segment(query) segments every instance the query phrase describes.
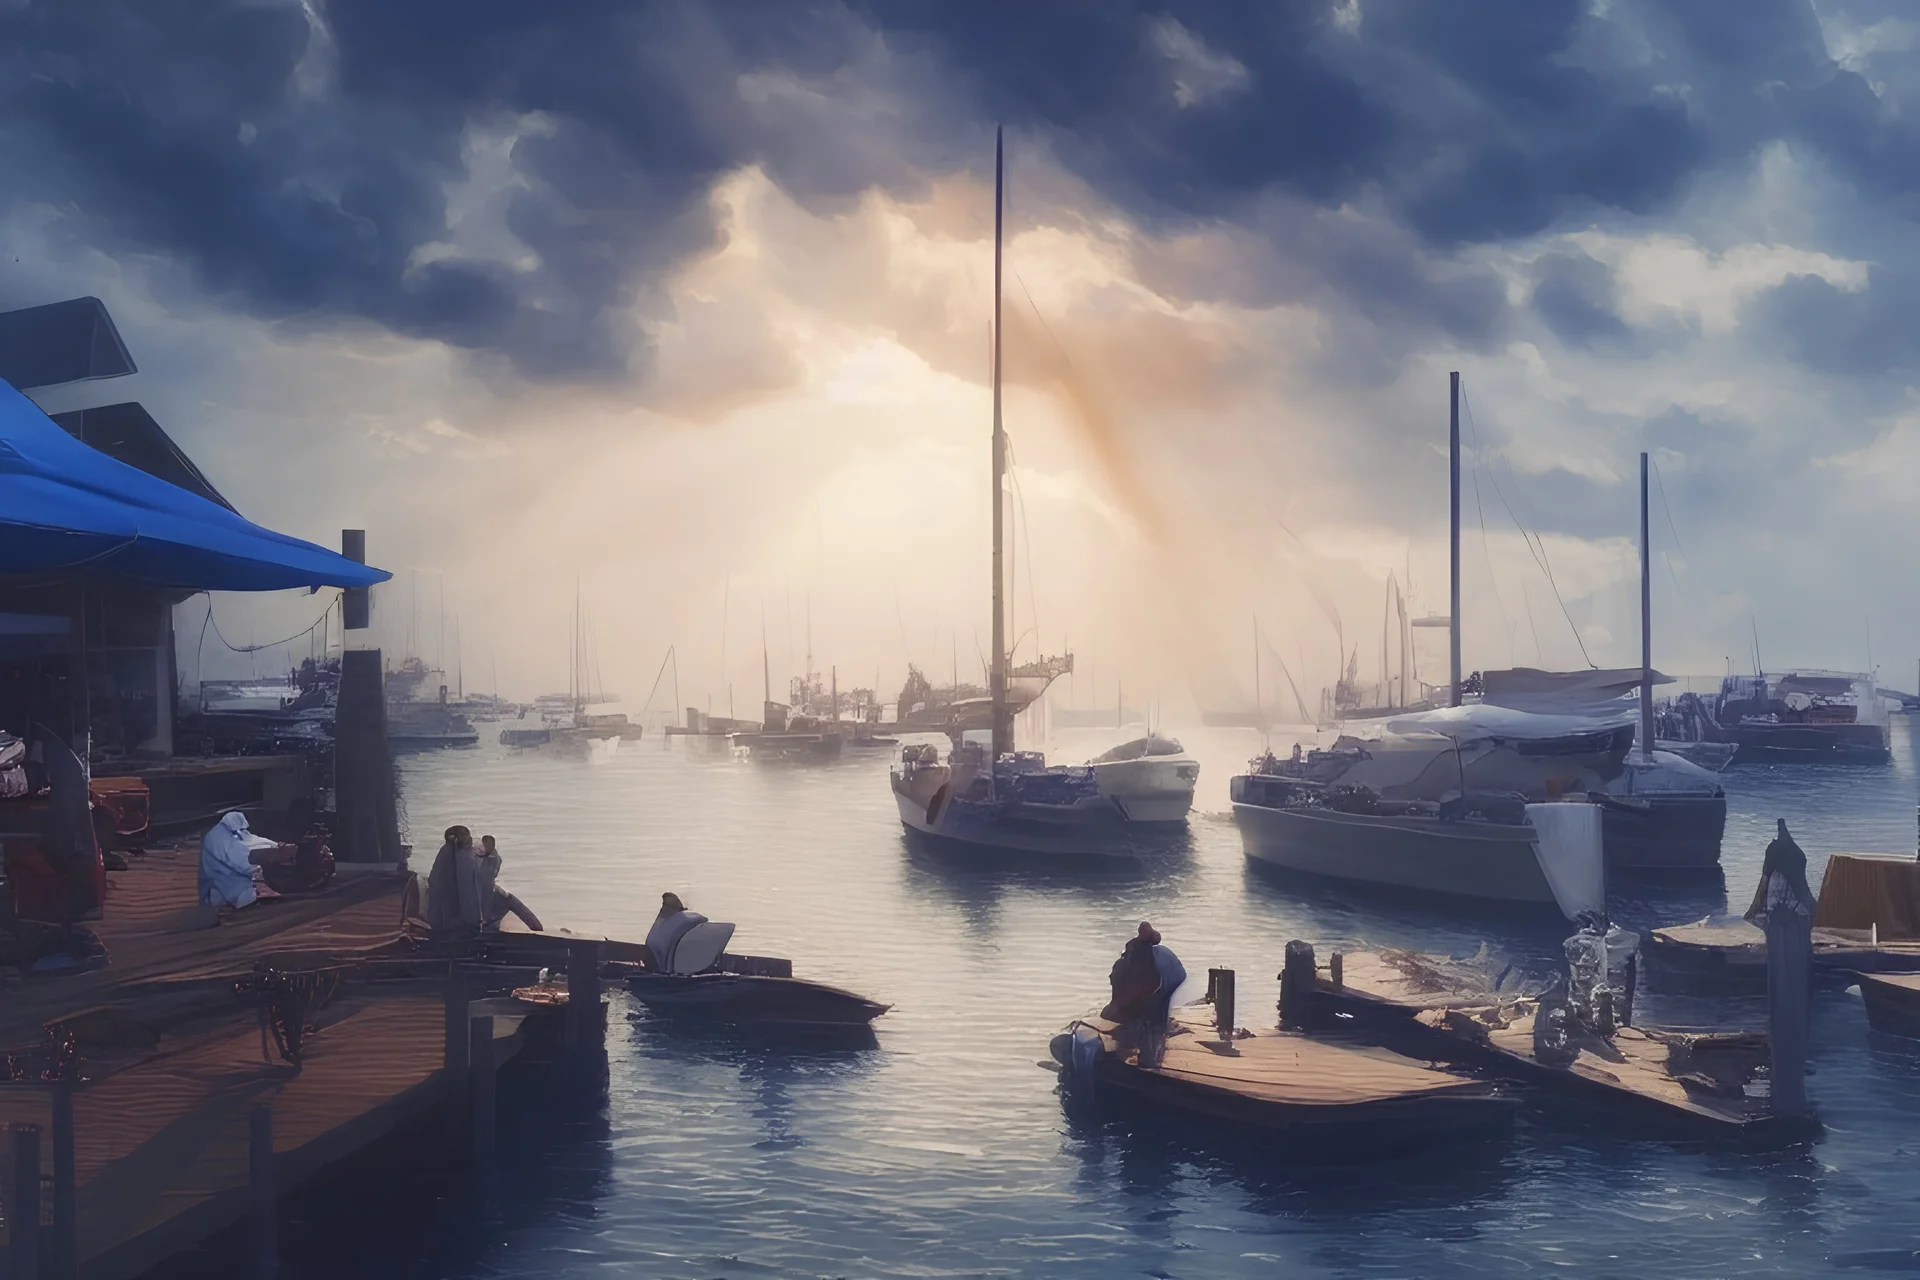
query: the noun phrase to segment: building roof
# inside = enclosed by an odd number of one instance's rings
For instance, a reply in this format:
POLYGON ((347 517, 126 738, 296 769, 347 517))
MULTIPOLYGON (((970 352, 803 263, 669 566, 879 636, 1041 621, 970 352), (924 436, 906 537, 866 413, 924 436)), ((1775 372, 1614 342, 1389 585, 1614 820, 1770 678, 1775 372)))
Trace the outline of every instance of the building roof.
POLYGON ((0 313, 0 379, 18 388, 37 388, 87 380, 124 376, 138 371, 103 303, 91 296, 0 313))

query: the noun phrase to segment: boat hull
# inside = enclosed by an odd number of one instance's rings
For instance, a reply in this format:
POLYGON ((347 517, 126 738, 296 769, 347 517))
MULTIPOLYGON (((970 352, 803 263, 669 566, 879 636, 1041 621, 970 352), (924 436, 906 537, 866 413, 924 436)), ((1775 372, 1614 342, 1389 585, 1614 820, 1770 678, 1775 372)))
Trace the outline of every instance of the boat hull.
POLYGON ((1535 852, 1535 834, 1531 826, 1348 814, 1317 807, 1282 808, 1236 802, 1232 808, 1248 860, 1327 878, 1456 897, 1559 908, 1535 852))
POLYGON ((1719 868, 1727 811, 1725 795, 1708 796, 1645 796, 1645 809, 1611 804, 1602 807, 1603 845, 1608 870, 1647 872, 1711 872, 1719 868))
POLYGON ((864 1027, 890 1007, 841 989, 800 979, 718 973, 689 975, 639 974, 628 978, 629 989, 654 1013, 736 1025, 796 1028, 864 1027))
POLYGON ((903 827, 922 838, 956 848, 1073 858, 1134 857, 1126 836, 1127 823, 1107 802, 1076 806, 1009 805, 942 799, 929 819, 928 806, 897 785, 894 792, 903 827))
POLYGON ((1887 763, 1891 758, 1886 731, 1876 724, 1745 724, 1722 728, 1717 739, 1737 746, 1732 765, 1832 763, 1873 765, 1887 763))
POLYGON ((1198 774, 1198 764, 1189 757, 1149 757, 1138 759, 1095 763, 1091 765, 1101 796, 1111 802, 1126 821, 1137 823, 1182 823, 1189 817, 1198 774))

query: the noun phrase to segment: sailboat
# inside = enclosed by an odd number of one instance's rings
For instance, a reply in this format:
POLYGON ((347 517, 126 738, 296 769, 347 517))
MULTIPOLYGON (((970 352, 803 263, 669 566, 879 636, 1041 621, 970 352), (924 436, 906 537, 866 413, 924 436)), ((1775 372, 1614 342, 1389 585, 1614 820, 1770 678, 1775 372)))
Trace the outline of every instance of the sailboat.
POLYGON ((588 636, 577 587, 570 639, 569 688, 563 699, 555 695, 546 695, 536 701, 543 722, 537 727, 502 729, 499 741, 508 746, 525 747, 555 744, 572 746, 609 756, 616 750, 618 741, 641 739, 644 726, 633 724, 625 713, 590 713, 589 707, 617 700, 598 690, 593 675, 596 664, 590 654, 588 636))
MULTIPOLYGON (((1508 763, 1515 754, 1500 737, 1454 721, 1462 714, 1459 512, 1459 374, 1451 376, 1451 590, 1449 710, 1391 720, 1378 741, 1343 736, 1330 751, 1296 752, 1290 760, 1266 753, 1230 783, 1234 815, 1248 860, 1299 872, 1423 893, 1557 908, 1568 918, 1606 907, 1601 808, 1569 798, 1537 803, 1504 769, 1492 787, 1485 780, 1484 762, 1508 763)), ((1562 736, 1562 751, 1600 751, 1611 741, 1588 720, 1548 725, 1562 736)))
MULTIPOLYGON (((910 831, 974 851, 997 851, 1066 856, 1129 855, 1126 813, 1103 793, 1094 766, 1049 767, 1041 753, 1014 749, 1015 705, 1006 634, 1004 547, 1007 442, 1002 413, 1002 294, 1004 151, 1002 134, 996 130, 993 363, 991 604, 992 616, 987 725, 984 730, 952 729, 952 748, 943 762, 935 745, 907 744, 889 773, 902 824, 910 831)), ((1043 662, 1039 668, 1049 681, 1067 665, 1043 662)))

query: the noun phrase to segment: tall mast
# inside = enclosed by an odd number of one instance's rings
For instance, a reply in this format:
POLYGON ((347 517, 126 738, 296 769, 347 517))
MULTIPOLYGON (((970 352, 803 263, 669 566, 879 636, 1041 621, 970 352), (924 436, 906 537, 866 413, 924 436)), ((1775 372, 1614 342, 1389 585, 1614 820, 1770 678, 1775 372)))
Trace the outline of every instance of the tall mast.
POLYGON ((1450 373, 1450 604, 1449 627, 1450 659, 1450 706, 1461 706, 1462 663, 1461 650, 1461 555, 1460 542, 1461 494, 1460 484, 1459 373, 1455 371, 1450 373))
POLYGON ((1003 541, 1006 444, 1002 414, 1002 262, 1004 173, 1003 134, 996 127, 992 391, 993 417, 992 458, 992 644, 990 682, 994 758, 1013 750, 1013 723, 1008 700, 1005 623, 1003 541))
POLYGON ((1641 623, 1642 659, 1640 710, 1640 736, 1642 759, 1651 761, 1654 748, 1652 688, 1650 593, 1650 556, 1648 502, 1648 483, 1649 455, 1643 451, 1640 455, 1640 515, 1641 623))

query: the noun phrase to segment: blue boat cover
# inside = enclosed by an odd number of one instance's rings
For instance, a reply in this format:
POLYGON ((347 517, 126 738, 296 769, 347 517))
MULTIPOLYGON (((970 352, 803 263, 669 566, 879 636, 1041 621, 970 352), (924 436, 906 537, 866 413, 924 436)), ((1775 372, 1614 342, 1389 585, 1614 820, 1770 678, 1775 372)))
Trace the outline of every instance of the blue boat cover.
POLYGON ((72 437, 14 387, 0 380, 0 581, 25 575, 70 574, 110 576, 157 589, 259 591, 320 587, 365 588, 392 576, 311 543, 267 530, 212 502, 105 455, 72 437))

